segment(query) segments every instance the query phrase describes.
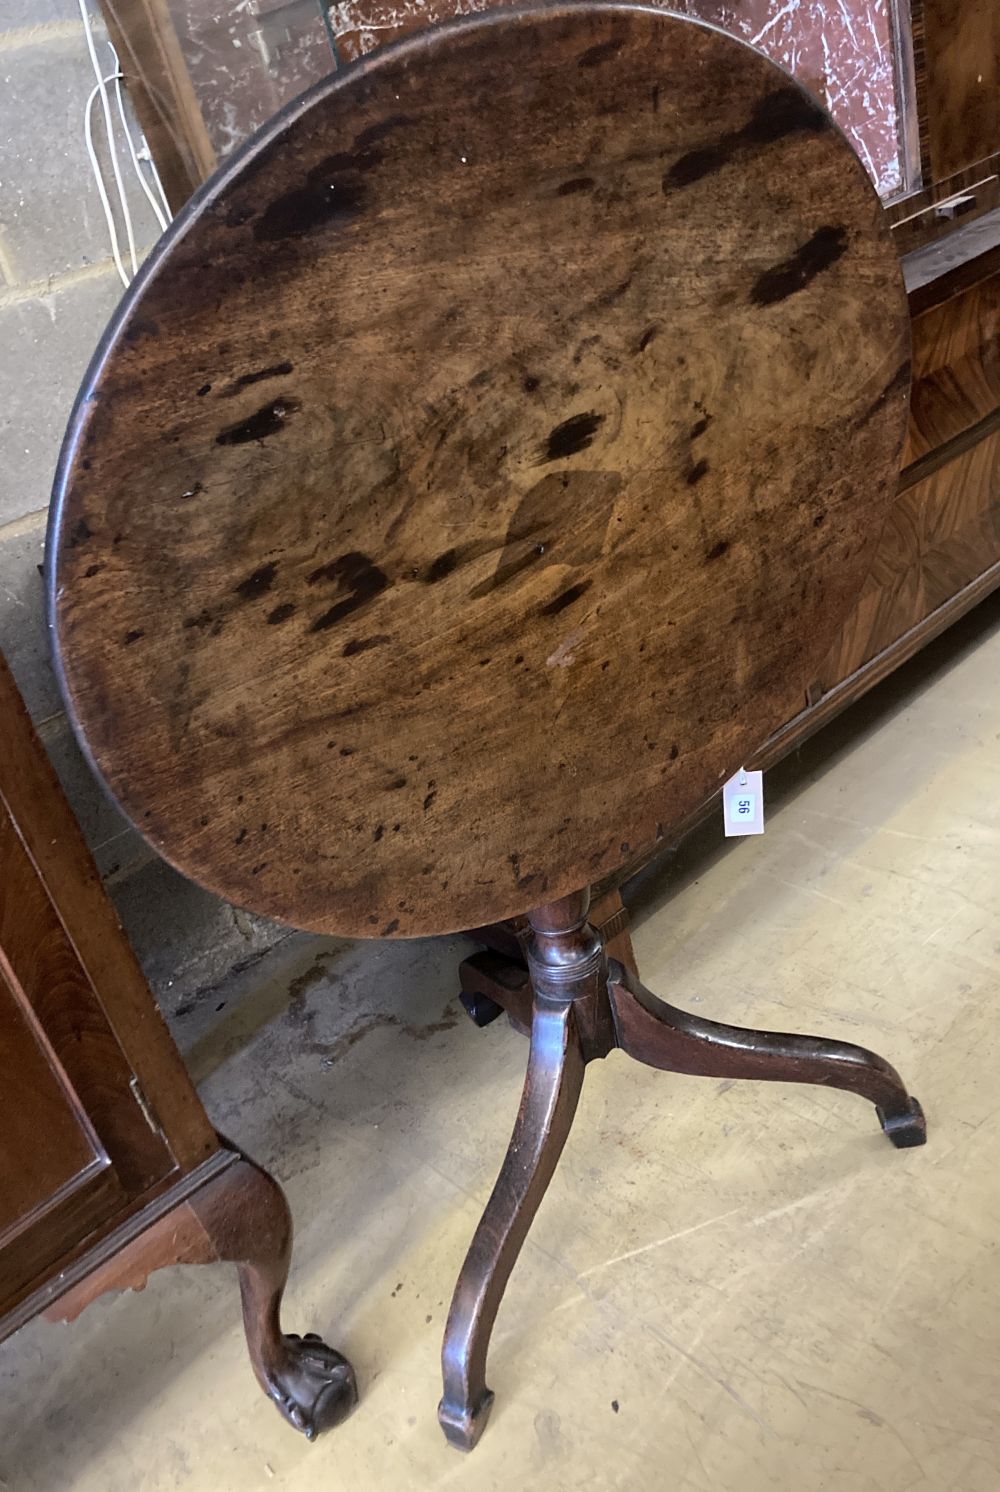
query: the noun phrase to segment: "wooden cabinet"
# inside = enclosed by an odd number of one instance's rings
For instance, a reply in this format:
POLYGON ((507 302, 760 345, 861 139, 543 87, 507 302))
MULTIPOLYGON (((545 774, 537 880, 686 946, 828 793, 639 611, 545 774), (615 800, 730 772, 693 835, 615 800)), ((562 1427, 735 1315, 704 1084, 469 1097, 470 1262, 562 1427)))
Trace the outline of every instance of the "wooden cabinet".
POLYGON ((219 1138, 212 1129, 103 889, 92 861, 4 661, 0 658, 0 1252, 0 1340, 38 1312, 70 1318, 105 1289, 142 1284, 152 1269, 178 1262, 233 1261, 240 1272, 245 1324, 253 1367, 261 1384, 293 1425, 311 1434, 344 1416, 356 1399, 353 1374, 344 1359, 315 1339, 283 1336, 277 1313, 290 1262, 291 1224, 285 1199, 275 1181, 219 1138))
POLYGON ((1000 211, 963 230, 971 251, 951 267, 936 265, 946 246, 930 247, 910 257, 913 370, 910 422, 899 488, 861 596, 834 643, 798 715, 766 746, 760 761, 772 763, 885 676, 1000 584, 1000 215, 1000 211))
MULTIPOLYGON (((0 972, 0 1061, 4 1075, 4 1143, 0 1158, 0 1292, 10 1303, 29 1286, 37 1274, 59 1260, 67 1236, 88 1236, 127 1205, 128 1192, 104 1142, 84 1108, 79 1089, 73 1085, 59 1046, 52 1047, 23 986, 15 984, 0 972)), ((41 969, 56 1002, 66 993, 75 1004, 78 993, 61 974, 77 972, 58 968, 62 950, 41 969)), ((93 1015, 98 1038, 107 1034, 97 1010, 78 1008, 61 1024, 59 1035, 68 1034, 70 1050, 66 1053, 72 1065, 79 1021, 93 1015)), ((134 1101, 127 1087, 114 1093, 120 1112, 134 1101)), ((168 1157, 160 1145, 159 1175, 167 1168, 168 1157)), ((127 1116, 122 1112, 111 1115, 112 1123, 127 1116)), ((111 1091, 119 1074, 112 1073, 111 1091)), ((9 863, 0 874, 9 875, 9 863)))
POLYGON ((68 1238, 77 1246, 162 1191, 174 1176, 192 1172, 220 1149, 100 884, 85 847, 6 668, 0 664, 0 1039, 4 1092, 0 1154, 0 1295, 7 1313, 44 1285, 56 1264, 65 1267, 68 1238))
POLYGON ((1000 10, 994 0, 910 0, 919 152, 922 189, 893 206, 891 213, 902 250, 947 234, 957 219, 976 217, 1000 204, 1000 10))

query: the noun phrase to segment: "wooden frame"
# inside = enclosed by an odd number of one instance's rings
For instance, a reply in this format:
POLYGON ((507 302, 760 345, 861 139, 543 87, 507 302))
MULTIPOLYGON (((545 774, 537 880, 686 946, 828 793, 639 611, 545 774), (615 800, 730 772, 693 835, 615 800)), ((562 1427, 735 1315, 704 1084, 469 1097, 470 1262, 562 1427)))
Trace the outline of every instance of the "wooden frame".
POLYGON ((171 210, 175 213, 215 168, 217 163, 166 0, 100 0, 100 9, 117 52, 132 102, 153 156, 171 210))
POLYGON ((887 209, 901 253, 949 235, 958 220, 968 221, 1000 206, 1000 12, 990 0, 910 0, 915 100, 922 185, 919 191, 897 199, 887 209))

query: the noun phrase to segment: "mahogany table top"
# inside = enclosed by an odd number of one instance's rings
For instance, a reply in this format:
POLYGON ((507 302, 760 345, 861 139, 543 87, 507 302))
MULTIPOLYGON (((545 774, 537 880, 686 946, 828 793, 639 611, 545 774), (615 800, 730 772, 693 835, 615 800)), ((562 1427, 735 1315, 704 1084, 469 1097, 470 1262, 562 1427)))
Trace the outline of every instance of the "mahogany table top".
POLYGON ((372 937, 430 934, 497 921, 603 877, 666 834, 793 713, 864 578, 895 484, 908 395, 908 317, 899 269, 875 191, 846 141, 814 99, 759 53, 709 27, 645 7, 581 4, 532 12, 496 12, 425 32, 332 77, 274 119, 195 196, 142 269, 93 361, 62 452, 47 562, 51 626, 66 704, 93 764, 125 812, 180 870, 233 901, 305 928, 372 937))

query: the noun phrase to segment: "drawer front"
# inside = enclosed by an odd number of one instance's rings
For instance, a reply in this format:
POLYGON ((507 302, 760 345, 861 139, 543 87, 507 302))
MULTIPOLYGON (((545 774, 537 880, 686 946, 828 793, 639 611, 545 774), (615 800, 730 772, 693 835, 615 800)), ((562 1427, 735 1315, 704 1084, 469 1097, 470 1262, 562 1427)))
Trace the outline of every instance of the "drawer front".
POLYGON ((824 694, 892 645, 1000 563, 1000 433, 998 429, 898 496, 891 512, 861 597, 828 657, 817 682, 824 694))
POLYGON ((960 436, 997 411, 1000 401, 1000 275, 994 275, 917 315, 913 323, 913 377, 909 434, 904 459, 906 466, 960 436))

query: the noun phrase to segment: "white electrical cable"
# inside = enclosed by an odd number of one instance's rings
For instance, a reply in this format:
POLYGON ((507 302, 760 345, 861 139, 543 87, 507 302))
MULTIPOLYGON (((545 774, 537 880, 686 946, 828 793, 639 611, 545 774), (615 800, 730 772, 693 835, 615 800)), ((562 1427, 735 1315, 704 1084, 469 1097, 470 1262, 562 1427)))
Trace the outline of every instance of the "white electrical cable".
POLYGON ((152 176, 161 200, 163 208, 168 220, 172 220, 172 213, 154 160, 148 146, 148 142, 144 142, 147 160, 148 160, 152 176))
MULTIPOLYGON (((106 85, 109 80, 104 77, 97 56, 90 16, 85 0, 78 0, 88 50, 97 84, 88 101, 85 126, 88 150, 95 173, 99 177, 100 171, 93 145, 90 123, 90 115, 94 96, 100 95, 106 128, 108 149, 125 225, 131 265, 133 276, 138 268, 131 217, 125 195, 116 149, 110 103, 106 85)), ((112 222, 110 210, 103 182, 99 182, 99 190, 110 227, 112 222)), ((118 251, 116 234, 112 233, 115 260, 125 284, 130 283, 125 278, 118 251)))
POLYGON ((96 85, 88 97, 84 118, 84 132, 86 148, 92 167, 99 196, 105 215, 115 264, 123 285, 127 288, 130 282, 122 261, 115 223, 92 139, 92 107, 101 85, 96 85))
POLYGON ((154 196, 145 174, 141 168, 125 112, 122 88, 123 76, 116 50, 113 45, 109 43, 115 67, 114 76, 116 99, 121 128, 124 134, 137 178, 162 231, 166 231, 168 220, 154 196))

